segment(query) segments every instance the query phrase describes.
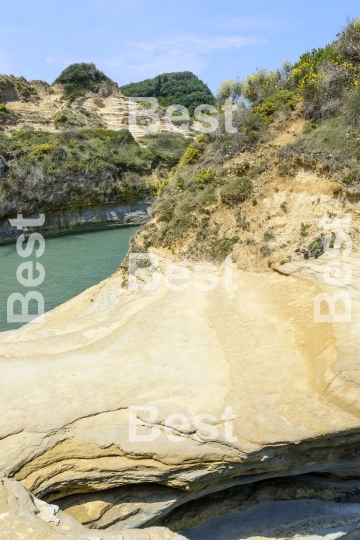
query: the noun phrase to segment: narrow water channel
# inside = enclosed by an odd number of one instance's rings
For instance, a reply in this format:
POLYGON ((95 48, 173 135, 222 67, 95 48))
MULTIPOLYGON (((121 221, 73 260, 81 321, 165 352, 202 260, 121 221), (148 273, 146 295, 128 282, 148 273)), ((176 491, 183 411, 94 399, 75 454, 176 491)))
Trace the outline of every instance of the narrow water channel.
MULTIPOLYGON (((63 303, 104 279, 108 277, 117 269, 127 253, 130 239, 139 227, 127 227, 118 229, 101 231, 46 239, 46 249, 41 258, 36 259, 35 253, 38 243, 34 246, 33 254, 28 258, 23 258, 18 255, 15 244, 0 246, 0 332, 21 327, 22 323, 7 323, 7 299, 13 293, 20 293, 24 296, 30 290, 19 283, 16 276, 17 266, 26 261, 41 262, 46 272, 44 282, 35 289, 43 295, 45 302, 45 310, 48 311, 63 303)), ((29 312, 36 313, 36 302, 31 300, 29 312)), ((16 302, 15 313, 20 313, 20 303, 16 302)), ((34 278, 39 274, 34 268, 34 278)), ((23 274, 27 278, 27 271, 23 274)))

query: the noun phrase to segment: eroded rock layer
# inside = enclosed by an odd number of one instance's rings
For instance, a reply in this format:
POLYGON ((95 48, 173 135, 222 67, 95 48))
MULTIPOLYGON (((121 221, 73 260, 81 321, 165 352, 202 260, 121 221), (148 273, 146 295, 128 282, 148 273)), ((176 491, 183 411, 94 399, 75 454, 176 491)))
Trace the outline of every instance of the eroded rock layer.
MULTIPOLYGON (((359 266, 357 258, 343 260, 352 268, 352 281, 344 286, 351 298, 351 321, 343 323, 314 322, 314 301, 319 294, 337 291, 323 281, 327 259, 282 266, 281 273, 253 274, 222 267, 213 273, 218 285, 204 292, 205 281, 190 263, 181 263, 189 270, 175 280, 167 266, 175 261, 158 250, 153 252, 159 262, 158 273, 142 278, 159 284, 146 290, 129 290, 125 276, 120 272, 46 315, 44 323, 35 323, 0 336, 2 385, 1 402, 0 467, 8 477, 3 485, 20 486, 9 479, 20 482, 27 492, 51 505, 58 505, 78 526, 92 528, 88 537, 108 538, 103 531, 125 534, 126 529, 141 527, 145 538, 158 538, 147 527, 165 525, 191 539, 206 538, 212 522, 217 528, 215 539, 223 538, 224 526, 237 539, 250 538, 254 520, 260 522, 255 537, 264 535, 267 527, 277 539, 284 526, 284 538, 306 530, 281 523, 280 515, 294 516, 293 523, 300 523, 309 508, 308 533, 327 529, 339 535, 357 526, 360 428, 358 347, 359 337, 359 266), (340 485, 318 480, 289 480, 280 478, 311 473, 328 475, 340 485), (256 515, 262 504, 266 506, 262 523, 256 515)), ((9 537, 13 518, 6 518, 4 528, 9 537)), ((168 530, 161 530, 159 538, 173 538, 168 530)))

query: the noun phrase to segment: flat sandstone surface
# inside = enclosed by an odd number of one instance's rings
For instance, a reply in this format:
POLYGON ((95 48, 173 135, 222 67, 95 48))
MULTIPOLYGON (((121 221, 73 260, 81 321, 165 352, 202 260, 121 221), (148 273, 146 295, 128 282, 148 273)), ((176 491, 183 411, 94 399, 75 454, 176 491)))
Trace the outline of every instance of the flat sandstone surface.
MULTIPOLYGON (((0 466, 7 476, 19 482, 34 495, 50 502, 75 493, 105 490, 133 484, 161 484, 169 493, 154 510, 154 515, 179 504, 181 500, 263 478, 317 472, 357 471, 359 466, 358 447, 360 436, 360 372, 358 360, 360 273, 357 259, 347 260, 353 270, 353 280, 346 288, 352 297, 352 323, 314 323, 314 300, 319 293, 338 290, 325 284, 321 276, 327 259, 286 265, 277 273, 256 274, 233 270, 233 290, 226 284, 224 269, 217 269, 218 285, 213 291, 201 291, 193 285, 201 280, 190 271, 189 285, 182 291, 169 290, 164 281, 164 268, 172 261, 157 251, 160 262, 160 287, 150 291, 131 291, 121 285, 123 278, 119 273, 45 315, 45 323, 34 324, 0 335, 1 391, 0 466), (138 407, 137 416, 144 424, 136 428, 139 435, 153 435, 152 440, 140 442, 129 437, 129 407, 138 407), (196 415, 214 415, 204 423, 215 425, 219 435, 213 440, 205 440, 209 433, 196 427, 196 415), (182 413, 188 420, 188 426, 168 420, 173 413, 182 413), (222 416, 230 407, 235 419, 230 424, 222 416), (150 406, 157 407, 156 419, 145 409, 150 406)), ((84 523, 84 507, 71 514, 84 523)), ((126 528, 133 526, 130 517, 126 528)), ((145 526, 151 519, 143 518, 145 526)))

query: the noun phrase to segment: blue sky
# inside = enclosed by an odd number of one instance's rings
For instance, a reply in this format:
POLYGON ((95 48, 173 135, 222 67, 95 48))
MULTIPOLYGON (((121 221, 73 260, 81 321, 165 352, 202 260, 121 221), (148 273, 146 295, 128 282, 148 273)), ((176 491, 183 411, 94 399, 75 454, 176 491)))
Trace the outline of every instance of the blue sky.
POLYGON ((120 85, 142 80, 164 72, 189 70, 194 72, 214 90, 222 80, 245 76, 259 67, 275 68, 286 59, 294 62, 304 51, 330 43, 345 23, 348 16, 360 16, 360 6, 358 1, 331 2, 323 0, 221 0, 61 0, 2 0, 0 7, 0 73, 22 75, 29 79, 42 79, 51 83, 64 68, 74 62, 92 62, 120 85))

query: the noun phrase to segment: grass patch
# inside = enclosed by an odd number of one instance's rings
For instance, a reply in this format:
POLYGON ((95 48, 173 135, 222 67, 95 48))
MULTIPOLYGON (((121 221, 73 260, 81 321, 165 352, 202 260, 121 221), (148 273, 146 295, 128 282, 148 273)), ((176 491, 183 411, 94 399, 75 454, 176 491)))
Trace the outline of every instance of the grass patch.
POLYGON ((220 196, 222 203, 228 206, 233 206, 242 202, 250 195, 252 188, 252 183, 249 178, 243 177, 245 178, 238 178, 231 180, 224 185, 220 190, 220 196))
POLYGON ((303 167, 311 168, 323 173, 344 173, 350 169, 358 167, 357 161, 360 159, 360 141, 359 132, 355 130, 346 122, 344 117, 340 116, 329 120, 320 125, 294 142, 285 146, 279 150, 279 156, 282 167, 288 171, 297 169, 303 167))
POLYGON ((267 242, 274 239, 275 238, 274 234, 271 231, 267 231, 265 232, 263 237, 265 242, 267 242))
POLYGON ((345 172, 349 167, 353 168, 357 163, 360 158, 360 141, 359 132, 353 129, 346 122, 343 116, 341 116, 327 121, 309 133, 301 137, 295 142, 285 146, 279 150, 279 157, 284 165, 290 169, 297 169, 300 167, 307 167, 318 170, 324 173, 330 173, 345 172))
POLYGON ((300 232, 301 236, 306 237, 307 237, 309 233, 309 229, 311 225, 309 224, 307 224, 301 223, 301 228, 300 232))

